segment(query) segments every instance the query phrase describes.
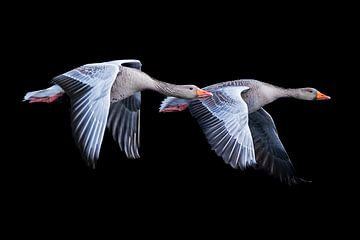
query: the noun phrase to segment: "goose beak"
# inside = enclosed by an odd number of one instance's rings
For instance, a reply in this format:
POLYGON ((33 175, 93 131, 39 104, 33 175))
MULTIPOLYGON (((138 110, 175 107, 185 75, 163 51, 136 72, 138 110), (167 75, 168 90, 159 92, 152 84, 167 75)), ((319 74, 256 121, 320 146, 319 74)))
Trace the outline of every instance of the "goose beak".
POLYGON ((212 96, 214 95, 211 93, 211 92, 200 89, 198 89, 197 92, 196 91, 198 97, 201 98, 212 96))
POLYGON ((319 100, 328 100, 332 98, 328 96, 318 91, 317 90, 316 98, 314 99, 319 100))

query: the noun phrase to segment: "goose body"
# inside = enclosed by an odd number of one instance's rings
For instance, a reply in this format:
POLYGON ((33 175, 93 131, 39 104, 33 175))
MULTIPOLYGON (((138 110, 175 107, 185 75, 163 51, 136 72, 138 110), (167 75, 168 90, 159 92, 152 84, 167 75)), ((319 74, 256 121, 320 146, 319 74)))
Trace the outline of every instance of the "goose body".
POLYGON ((32 102, 51 102, 60 96, 65 93, 70 96, 71 104, 72 129, 75 140, 83 156, 91 166, 95 167, 95 163, 99 156, 101 146, 106 126, 110 130, 114 138, 118 142, 120 149, 124 151, 128 158, 138 158, 139 154, 138 150, 139 146, 140 122, 141 90, 151 90, 156 91, 165 95, 179 97, 187 99, 210 96, 209 92, 200 89, 193 85, 175 85, 155 80, 145 73, 141 71, 141 63, 137 60, 118 60, 108 62, 83 65, 68 72, 62 74, 52 79, 54 85, 47 89, 27 93, 23 99, 32 102))
POLYGON ((286 89, 256 80, 246 79, 219 83, 205 87, 204 90, 212 92, 213 96, 205 99, 195 100, 182 99, 169 97, 164 100, 160 107, 160 112, 170 112, 181 111, 188 108, 192 114, 197 120, 213 150, 227 163, 233 167, 243 169, 249 166, 255 166, 266 171, 270 174, 289 184, 296 183, 303 180, 295 176, 295 170, 285 149, 279 138, 274 122, 270 114, 265 111, 263 107, 279 98, 286 97, 291 97, 304 100, 323 100, 331 98, 312 88, 286 89))

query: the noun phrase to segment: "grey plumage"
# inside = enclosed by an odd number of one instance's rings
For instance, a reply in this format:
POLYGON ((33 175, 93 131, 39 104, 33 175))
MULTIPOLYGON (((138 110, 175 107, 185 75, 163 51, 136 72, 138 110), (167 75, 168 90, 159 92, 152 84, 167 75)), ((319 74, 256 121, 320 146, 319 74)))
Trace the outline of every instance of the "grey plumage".
POLYGON ((115 141, 117 141, 121 150, 130 158, 139 158, 140 156, 138 150, 140 146, 140 118, 141 96, 141 92, 136 92, 135 94, 125 99, 112 103, 110 107, 109 116, 108 120, 107 125, 115 141))
POLYGON ((212 91, 219 89, 222 89, 226 87, 245 86, 250 89, 241 93, 242 98, 246 103, 248 108, 248 112, 251 113, 272 102, 281 96, 285 89, 267 83, 252 79, 244 79, 240 80, 237 80, 219 83, 204 87, 205 90, 212 91))
POLYGON ((90 65, 86 65, 70 71, 54 78, 52 82, 58 85, 70 96, 71 104, 72 129, 75 140, 81 151, 83 157, 88 160, 91 165, 95 168, 95 162, 98 158, 103 138, 110 106, 110 90, 120 69, 116 65, 110 64, 92 64, 90 65))
POLYGON ((277 176, 280 180, 289 184, 294 184, 304 180, 295 176, 295 170, 287 153, 280 139, 274 122, 271 116, 262 108, 258 109, 260 110, 254 112, 249 115, 249 125, 253 138, 255 149, 256 160, 258 168, 267 171, 270 175, 277 176))
POLYGON ((187 108, 183 106, 187 104, 191 113, 197 120, 213 150, 229 164, 235 168, 239 167, 243 169, 248 165, 252 165, 259 169, 263 169, 270 174, 289 184, 293 184, 304 180, 300 178, 296 177, 294 168, 286 151, 280 140, 274 123, 271 117, 262 107, 282 97, 291 97, 304 100, 323 100, 331 98, 311 88, 291 89, 286 89, 256 80, 247 79, 218 83, 206 87, 203 89, 214 93, 213 97, 203 100, 188 100, 176 98, 166 98, 162 103, 159 110, 166 112, 168 107, 172 111, 177 111, 176 105, 183 105, 180 111, 187 108), (249 133, 244 136, 250 136, 241 140, 235 141, 232 139, 243 131, 249 129, 249 133), (243 159, 249 160, 255 154, 256 160, 256 166, 254 161, 249 161, 250 164, 244 164, 243 159), (246 145, 251 147, 245 148, 250 151, 242 151, 246 145), (244 108, 242 102, 246 103, 244 108))
POLYGON ((55 77, 52 81, 55 85, 47 89, 31 92, 25 95, 24 100, 28 100, 31 102, 41 102, 42 98, 48 98, 54 95, 65 93, 69 95, 71 102, 71 109, 72 127, 73 135, 82 155, 93 168, 99 156, 106 125, 113 135, 114 140, 118 142, 120 149, 124 151, 128 158, 139 158, 140 134, 140 119, 141 91, 146 90, 153 90, 168 96, 172 96, 190 99, 205 96, 210 93, 205 92, 193 85, 176 85, 159 81, 152 78, 140 70, 142 64, 137 60, 120 60, 116 61, 92 64, 87 64, 55 77))
POLYGON ((241 99, 240 94, 242 91, 246 91, 249 87, 239 86, 229 88, 225 86, 221 91, 212 90, 213 97, 197 101, 191 101, 189 109, 191 113, 197 120, 213 150, 226 161, 225 162, 236 168, 240 167, 242 169, 255 164, 254 145, 253 147, 252 138, 248 124, 247 104, 241 99), (240 93, 237 98, 236 93, 240 93))

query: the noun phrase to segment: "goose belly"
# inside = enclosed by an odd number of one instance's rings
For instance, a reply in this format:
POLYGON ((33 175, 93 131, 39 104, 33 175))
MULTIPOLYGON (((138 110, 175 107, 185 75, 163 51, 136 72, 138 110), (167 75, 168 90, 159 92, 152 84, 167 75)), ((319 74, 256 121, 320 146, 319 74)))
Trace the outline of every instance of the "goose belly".
POLYGON ((118 78, 114 83, 112 87, 110 95, 110 99, 111 103, 113 103, 119 101, 128 97, 134 94, 136 91, 131 88, 131 84, 125 79, 118 78))
POLYGON ((250 90, 242 94, 242 97, 246 103, 248 107, 248 110, 249 114, 254 112, 260 109, 265 103, 261 101, 259 97, 255 95, 256 94, 252 91, 250 90))

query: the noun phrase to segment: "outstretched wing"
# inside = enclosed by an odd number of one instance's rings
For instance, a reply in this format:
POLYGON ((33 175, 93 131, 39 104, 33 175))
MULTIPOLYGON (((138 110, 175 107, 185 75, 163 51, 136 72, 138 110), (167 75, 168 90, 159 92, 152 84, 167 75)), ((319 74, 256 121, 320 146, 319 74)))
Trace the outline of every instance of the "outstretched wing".
POLYGON ((192 101, 189 108, 191 113, 197 120, 213 150, 229 164, 234 168, 240 167, 242 169, 248 166, 255 164, 254 148, 251 133, 248 124, 248 108, 241 96, 241 92, 249 88, 248 87, 240 86, 230 86, 212 90, 213 96, 203 99, 192 101))
POLYGON ((271 116, 262 108, 257 111, 250 114, 249 117, 249 126, 252 134, 255 147, 256 162, 257 162, 259 168, 264 170, 270 174, 289 184, 293 184, 305 180, 295 177, 295 172, 294 168, 286 151, 282 143, 279 138, 274 122, 271 116))
POLYGON ((71 100, 71 110, 73 135, 77 144, 80 149, 83 156, 93 167, 95 167, 95 163, 98 158, 102 142, 107 121, 110 104, 110 92, 113 84, 119 71, 119 67, 115 64, 103 63, 98 64, 88 64, 75 69, 54 78, 52 81, 60 86, 69 96, 71 100))
POLYGON ((110 108, 109 117, 107 125, 112 134, 115 141, 117 141, 121 150, 124 151, 128 158, 139 158, 140 136, 140 118, 141 96, 141 92, 136 92, 135 94, 125 99, 121 100, 111 104, 110 108))

